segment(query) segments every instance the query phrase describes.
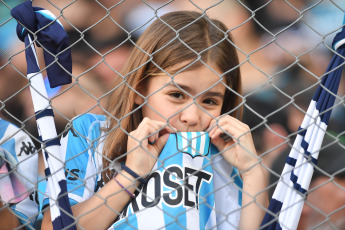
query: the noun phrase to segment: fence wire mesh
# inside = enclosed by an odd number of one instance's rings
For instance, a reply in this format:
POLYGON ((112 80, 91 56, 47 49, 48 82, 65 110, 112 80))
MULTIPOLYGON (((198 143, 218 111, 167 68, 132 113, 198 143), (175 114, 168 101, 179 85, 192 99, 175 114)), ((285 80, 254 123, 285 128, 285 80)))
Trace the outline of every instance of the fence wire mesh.
MULTIPOLYGON (((45 84, 49 103, 55 114, 55 122, 58 135, 63 140, 72 136, 80 139, 84 147, 67 146, 64 140, 61 144, 63 165, 72 206, 92 198, 102 200, 99 204, 75 217, 75 221, 80 229, 87 229, 84 220, 92 216, 92 212, 106 209, 113 212, 113 218, 121 221, 130 229, 135 229, 139 226, 130 221, 135 211, 153 210, 150 229, 192 229, 196 226, 189 226, 182 220, 196 214, 193 209, 209 208, 217 214, 217 225, 207 227, 217 229, 228 217, 235 218, 228 225, 236 230, 241 210, 254 204, 265 212, 267 207, 258 202, 260 196, 267 192, 270 198, 280 176, 285 161, 313 94, 319 84, 334 53, 330 44, 334 36, 343 26, 345 3, 340 0, 298 1, 294 0, 248 1, 243 0, 211 1, 162 1, 126 0, 120 1, 49 0, 32 2, 34 6, 50 10, 63 25, 69 36, 73 61, 72 84, 51 88, 45 76, 45 84), (235 116, 243 108, 242 122, 250 128, 238 137, 232 137, 236 144, 229 148, 242 147, 252 155, 256 154, 241 143, 241 138, 251 132, 259 160, 248 168, 227 176, 225 180, 211 191, 200 194, 198 188, 212 180, 207 170, 218 161, 217 157, 206 156, 192 143, 203 137, 202 133, 194 134, 191 138, 182 133, 175 136, 184 144, 177 152, 167 153, 165 158, 153 154, 153 150, 142 147, 148 141, 155 142, 162 130, 168 129, 177 117, 186 116, 189 122, 198 122, 187 116, 202 112, 209 120, 215 119, 214 127, 220 126, 221 121, 209 107, 218 103, 215 98, 201 100, 203 95, 216 87, 222 87, 233 97, 239 97, 239 104, 226 113, 235 116), (169 40, 157 50, 147 51, 136 43, 143 32, 155 20, 159 20, 167 27, 173 28, 162 20, 161 16, 166 13, 180 10, 195 11, 223 22, 229 30, 223 31, 215 24, 210 32, 222 34, 223 40, 211 42, 206 50, 192 50, 191 42, 180 36, 183 30, 191 31, 194 21, 175 32, 174 40, 169 40), (135 153, 142 150, 157 162, 155 170, 148 177, 149 183, 129 191, 130 187, 124 186, 128 193, 134 193, 140 203, 133 202, 126 208, 118 209, 111 205, 112 195, 99 192, 117 171, 121 173, 121 163, 135 153), (204 54, 218 46, 224 41, 234 47, 239 58, 239 64, 226 71, 220 71, 204 54), (159 52, 169 53, 170 45, 175 42, 183 44, 186 51, 194 54, 192 63, 181 63, 177 69, 167 68, 163 60, 156 60, 159 52), (268 181, 260 193, 253 194, 243 191, 240 176, 258 164, 263 167, 268 181), (231 211, 208 207, 208 199, 230 187, 241 192, 231 202, 231 211), (164 122, 157 129, 152 122, 144 119, 142 124, 155 130, 147 135, 141 130, 123 128, 131 117, 144 110, 146 114, 164 122), (130 82, 131 77, 144 73, 154 78, 164 75, 170 78, 163 87, 153 89, 146 88, 140 89, 130 82), (202 156, 205 163, 198 168, 179 168, 171 160, 182 152, 202 156), (187 104, 171 108, 161 104, 154 104, 155 93, 161 96, 166 87, 175 87, 171 95, 177 100, 190 100, 187 104), (112 134, 116 141, 122 140, 135 142, 136 147, 129 150, 126 143, 108 147, 125 153, 120 156, 102 150, 106 137, 112 134), (226 75, 240 69, 243 91, 241 95, 225 82, 226 75), (178 84, 179 76, 190 76, 188 70, 198 75, 197 81, 189 84, 199 90, 194 93, 178 84), (136 60, 140 65, 123 70, 133 49, 144 60, 136 60), (76 118, 85 114, 89 118, 91 132, 82 129, 76 118), (121 99, 123 106, 110 95, 128 90, 132 98, 121 99), (168 209, 178 204, 185 208, 185 212, 173 217, 168 209), (207 87, 202 83, 205 73, 217 79, 207 87), (251 202, 239 206, 240 196, 251 196, 251 202), (111 129, 99 129, 105 124, 104 117, 110 117, 111 129), (126 103, 133 101, 135 96, 137 105, 128 109, 126 103), (166 188, 151 191, 148 187, 161 186, 162 182, 166 188), (159 215, 165 215, 166 223, 159 223, 159 215), (234 42, 227 36, 228 32, 232 34, 234 42), (77 161, 81 167, 74 167, 77 161), (149 64, 151 69, 145 69, 149 64)), ((0 181, 0 224, 11 229, 40 229, 44 212, 50 208, 45 198, 49 198, 43 162, 42 148, 36 124, 35 114, 29 91, 30 85, 26 70, 25 47, 16 37, 16 20, 10 16, 11 9, 24 1, 20 0, 0 1, 0 118, 0 149, 13 149, 15 155, 11 161, 2 153, 0 181), (8 175, 14 175, 27 187, 28 197, 19 202, 23 193, 19 193, 10 200, 6 200, 5 181, 8 175), (7 161, 13 166, 5 172, 3 166, 7 161)), ((325 138, 308 195, 305 202, 298 229, 345 229, 345 134, 344 79, 342 79, 325 138)), ((37 55, 41 73, 46 76, 42 49, 38 48, 37 55)), ((120 177, 122 184, 129 175, 125 173, 120 177)), ((137 127, 139 122, 133 121, 132 126, 137 127)), ((178 130, 179 131, 206 131, 202 130, 178 130)), ((227 130, 220 128, 225 133, 231 136, 227 130)), ((217 173, 224 173, 221 168, 217 173)))

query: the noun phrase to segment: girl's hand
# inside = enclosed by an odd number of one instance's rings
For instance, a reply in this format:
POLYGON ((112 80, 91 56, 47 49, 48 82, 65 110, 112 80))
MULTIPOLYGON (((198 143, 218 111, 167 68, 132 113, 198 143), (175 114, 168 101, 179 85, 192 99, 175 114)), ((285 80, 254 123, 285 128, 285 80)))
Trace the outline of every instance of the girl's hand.
POLYGON ((128 156, 127 154, 126 165, 128 167, 141 176, 147 175, 151 171, 153 167, 156 162, 159 155, 167 141, 170 133, 177 132, 170 126, 168 126, 166 122, 164 122, 148 119, 150 118, 145 117, 139 125, 137 129, 131 132, 128 137, 127 148, 128 156))
POLYGON ((249 170, 240 174, 243 176, 258 162, 258 158, 249 127, 237 119, 228 115, 225 116, 221 117, 211 120, 209 127, 209 134, 211 141, 217 148, 222 154, 225 160, 230 164, 236 167, 240 172, 244 170, 249 170), (230 135, 232 139, 226 141, 221 137, 225 134, 230 135))

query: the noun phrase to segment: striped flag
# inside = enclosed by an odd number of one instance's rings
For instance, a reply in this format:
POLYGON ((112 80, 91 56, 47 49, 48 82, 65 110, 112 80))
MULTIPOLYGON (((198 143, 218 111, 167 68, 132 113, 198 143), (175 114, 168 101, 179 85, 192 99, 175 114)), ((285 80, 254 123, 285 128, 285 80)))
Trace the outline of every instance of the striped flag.
POLYGON ((51 12, 37 7, 32 7, 31 1, 27 1, 11 10, 11 15, 19 22, 17 26, 17 34, 20 40, 25 41, 25 50, 27 65, 27 76, 30 82, 30 90, 33 102, 36 118, 39 136, 42 143, 42 150, 44 154, 45 170, 45 174, 48 179, 47 186, 50 192, 50 204, 51 218, 54 229, 76 229, 74 220, 67 193, 66 179, 64 173, 64 161, 62 163, 59 148, 60 142, 55 127, 53 110, 51 109, 50 104, 37 58, 33 37, 36 39, 37 45, 43 47, 45 63, 51 88, 72 82, 70 77, 72 63, 67 34, 60 23, 51 12))
POLYGON ((322 80, 315 93, 309 106, 289 155, 286 160, 285 165, 269 206, 261 225, 261 229, 296 229, 298 225, 304 202, 312 177, 314 171, 314 167, 317 163, 319 152, 326 130, 339 86, 342 69, 344 64, 345 48, 345 31, 344 29, 336 35, 332 44, 335 54, 330 63, 322 80))

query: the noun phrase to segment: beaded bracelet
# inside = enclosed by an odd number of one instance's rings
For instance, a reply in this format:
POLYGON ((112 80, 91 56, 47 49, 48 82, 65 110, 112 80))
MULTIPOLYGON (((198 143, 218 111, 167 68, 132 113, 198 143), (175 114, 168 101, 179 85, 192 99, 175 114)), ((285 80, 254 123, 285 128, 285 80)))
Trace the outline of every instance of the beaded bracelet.
POLYGON ((121 188, 125 191, 133 198, 135 198, 135 195, 125 188, 116 178, 117 173, 115 173, 113 178, 121 188))
POLYGON ((146 183, 146 180, 138 175, 138 174, 133 171, 125 165, 122 165, 121 168, 132 176, 141 183, 146 183))

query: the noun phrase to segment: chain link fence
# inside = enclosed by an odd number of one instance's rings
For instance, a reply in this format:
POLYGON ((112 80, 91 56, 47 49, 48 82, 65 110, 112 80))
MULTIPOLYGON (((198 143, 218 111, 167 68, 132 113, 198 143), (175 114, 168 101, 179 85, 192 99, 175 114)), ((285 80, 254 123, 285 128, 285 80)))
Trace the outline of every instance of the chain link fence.
MULTIPOLYGON (((132 88, 127 82, 127 77, 141 71, 140 67, 125 73, 121 72, 133 50, 144 52, 136 43, 139 37, 152 22, 166 13, 181 10, 189 10, 207 14, 211 18, 216 18, 225 24, 234 38, 234 46, 239 57, 239 64, 236 68, 241 70, 243 92, 240 98, 243 114, 242 122, 249 126, 259 158, 259 163, 265 170, 268 182, 263 191, 271 196, 281 172, 285 161, 313 94, 321 80, 334 52, 331 46, 332 39, 343 26, 345 4, 342 0, 298 1, 263 1, 228 0, 224 1, 159 1, 128 0, 118 1, 64 0, 33 1, 33 6, 41 7, 51 11, 63 25, 69 36, 73 62, 72 84, 51 88, 46 77, 45 82, 50 104, 54 112, 58 137, 81 136, 89 146, 86 151, 92 152, 93 160, 85 159, 85 168, 72 168, 72 161, 86 156, 84 151, 70 158, 68 151, 74 151, 62 144, 67 150, 63 156, 66 180, 75 186, 70 196, 72 204, 82 202, 83 198, 93 196, 104 184, 120 166, 113 163, 114 158, 104 154, 101 150, 105 136, 94 139, 77 129, 73 123, 80 115, 90 113, 100 115, 112 116, 108 108, 111 93, 124 87, 132 88), (83 187, 84 196, 77 193, 83 187)), ((50 196, 46 189, 46 178, 44 170, 41 142, 37 130, 35 115, 29 91, 30 83, 26 75, 25 46, 16 38, 16 22, 10 15, 11 9, 24 1, 19 0, 11 1, 0 0, 0 117, 18 127, 9 129, 10 125, 0 125, 0 146, 5 149, 14 143, 14 167, 6 173, 1 171, 0 180, 3 184, 6 175, 16 174, 30 191, 23 205, 6 202, 2 192, 0 214, 13 222, 12 228, 40 229, 44 210, 48 210, 44 198, 50 196)), ((298 229, 345 229, 345 118, 344 95, 345 85, 343 76, 323 145, 320 152, 319 162, 307 196, 298 229)), ((164 201, 168 206, 179 198, 179 194, 185 185, 184 175, 192 181, 185 193, 191 197, 207 200, 213 193, 202 196, 195 191, 198 180, 207 181, 206 168, 214 163, 215 158, 207 158, 208 162, 196 171, 182 172, 169 161, 169 154, 166 161, 158 159, 157 171, 149 176, 151 183, 165 182, 169 184, 170 193, 145 194, 148 189, 144 186, 135 190, 147 204, 136 209, 143 210, 164 201)), ((179 216, 170 216, 166 226, 189 229, 180 218, 184 213, 179 216)), ((228 185, 241 190, 241 174, 235 173, 219 190, 228 185)), ((175 113, 181 113, 196 105, 202 112, 209 113, 196 103, 198 96, 210 89, 206 88, 196 96, 183 92, 193 100, 190 105, 175 113)), ((42 50, 37 48, 41 74, 46 75, 42 50)), ((125 213, 113 212, 129 218, 120 219, 126 223, 136 208, 132 205, 125 213)), ((136 112, 136 107, 123 117, 113 117, 113 122, 125 122, 127 117, 136 112)), ((170 72, 162 66, 156 66, 157 72, 168 73, 173 81, 178 74, 170 72)), ((198 59, 211 75, 216 72, 199 55, 198 59)), ((170 121, 176 115, 165 117, 148 105, 151 112, 170 121)), ((194 154, 198 154, 199 150, 190 143, 187 147, 194 154)), ((131 134, 122 128, 125 139, 131 134)), ((189 138, 177 135, 176 140, 182 137, 181 142, 189 138)), ((77 224, 81 223, 82 216, 75 219, 77 224)), ((198 140, 202 135, 198 134, 191 139, 198 140)), ((159 207, 159 211, 166 214, 165 208, 159 207)), ((240 209, 233 208, 235 217, 240 209)), ((215 73, 221 80, 224 74, 215 73)), ((137 229, 130 221, 129 228, 137 229)), ((147 103, 149 97, 140 97, 147 103)), ((225 215, 222 210, 213 210, 225 215)), ((108 204, 108 197, 102 203, 108 204)), ((258 205, 266 212, 266 207, 258 205)), ((152 55, 147 60, 154 60, 152 55)))

